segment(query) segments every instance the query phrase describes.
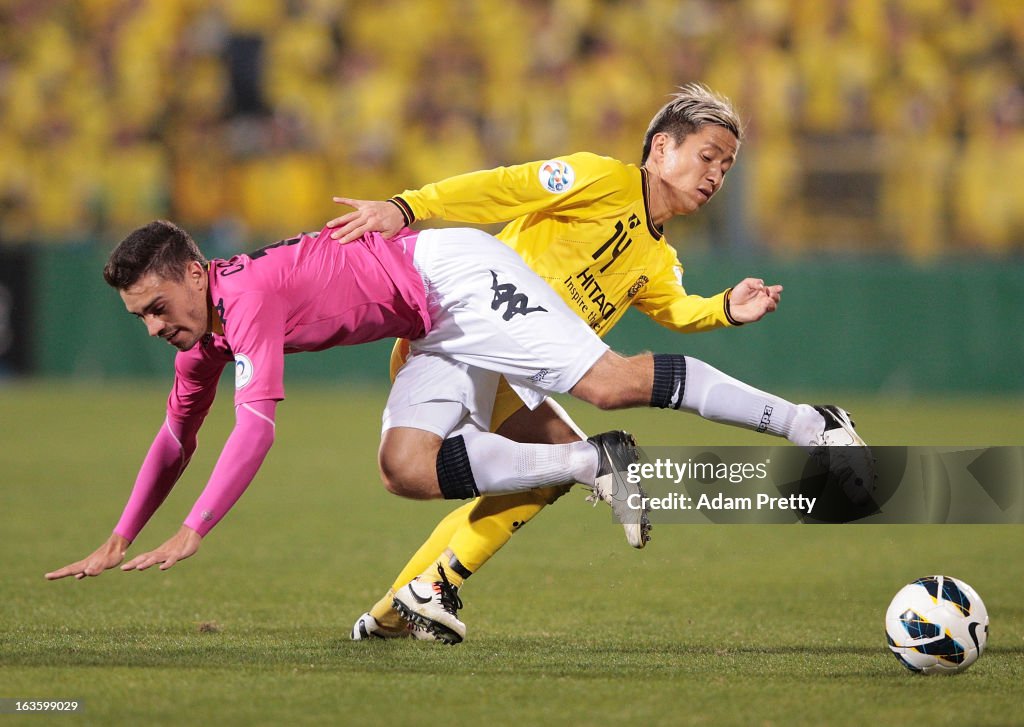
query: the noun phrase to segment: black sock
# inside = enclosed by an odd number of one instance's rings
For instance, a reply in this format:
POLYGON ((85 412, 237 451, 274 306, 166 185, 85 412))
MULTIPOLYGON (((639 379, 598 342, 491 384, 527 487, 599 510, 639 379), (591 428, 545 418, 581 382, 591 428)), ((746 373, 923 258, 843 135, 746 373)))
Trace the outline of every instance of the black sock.
POLYGON ((682 404, 686 373, 686 365, 685 356, 676 354, 654 354, 653 359, 654 366, 653 383, 650 406, 657 408, 666 408, 679 409, 682 404))
POLYGON ((464 440, 462 436, 456 436, 444 440, 438 453, 436 463, 436 470, 441 493, 445 499, 470 499, 478 496, 479 492, 476 486, 464 440))

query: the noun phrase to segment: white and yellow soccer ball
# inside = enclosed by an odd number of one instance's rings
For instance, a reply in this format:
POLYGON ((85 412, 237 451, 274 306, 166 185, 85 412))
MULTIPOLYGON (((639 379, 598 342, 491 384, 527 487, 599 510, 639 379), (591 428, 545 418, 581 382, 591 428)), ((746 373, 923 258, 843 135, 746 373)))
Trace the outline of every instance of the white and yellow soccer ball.
POLYGON ((989 622, 986 607, 974 589, 963 581, 947 576, 935 575, 920 578, 902 588, 892 600, 886 613, 885 621, 888 644, 895 657, 911 671, 926 674, 953 674, 963 672, 980 657, 986 646, 989 622))

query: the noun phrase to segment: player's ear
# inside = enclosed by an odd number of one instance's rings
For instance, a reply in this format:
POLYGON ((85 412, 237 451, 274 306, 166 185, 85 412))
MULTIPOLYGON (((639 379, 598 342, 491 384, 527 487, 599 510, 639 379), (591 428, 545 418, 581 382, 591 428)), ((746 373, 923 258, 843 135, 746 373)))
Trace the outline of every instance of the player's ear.
POLYGON ((206 277, 206 271, 204 266, 197 261, 193 260, 187 263, 186 276, 186 280, 192 284, 198 284, 205 283, 206 277))
POLYGON ((664 132, 659 132, 654 134, 651 140, 651 150, 650 154, 660 157, 664 155, 665 149, 670 136, 664 132))

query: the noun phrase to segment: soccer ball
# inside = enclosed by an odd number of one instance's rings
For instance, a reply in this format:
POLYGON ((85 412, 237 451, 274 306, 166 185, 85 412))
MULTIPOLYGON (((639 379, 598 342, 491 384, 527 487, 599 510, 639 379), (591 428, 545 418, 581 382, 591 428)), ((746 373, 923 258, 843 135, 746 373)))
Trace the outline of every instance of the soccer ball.
POLYGON ((888 644, 895 657, 911 671, 926 674, 955 674, 965 670, 978 659, 983 652, 987 641, 989 618, 984 604, 972 587, 960 580, 946 576, 936 575, 921 578, 903 587, 894 597, 887 610, 885 621, 888 644))

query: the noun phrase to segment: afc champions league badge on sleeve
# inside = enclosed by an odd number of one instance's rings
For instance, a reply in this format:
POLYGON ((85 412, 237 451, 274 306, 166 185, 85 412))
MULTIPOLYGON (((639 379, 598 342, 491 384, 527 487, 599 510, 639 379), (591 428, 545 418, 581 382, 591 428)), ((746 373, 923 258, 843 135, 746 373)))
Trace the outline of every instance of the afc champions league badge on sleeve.
POLYGON ((575 175, 573 168, 567 163, 561 160, 554 159, 542 163, 539 170, 539 180, 544 188, 553 193, 559 193, 567 191, 574 185, 575 175))
POLYGON ((235 354, 235 386, 236 390, 242 389, 251 382, 254 372, 254 368, 250 359, 243 354, 235 354))

